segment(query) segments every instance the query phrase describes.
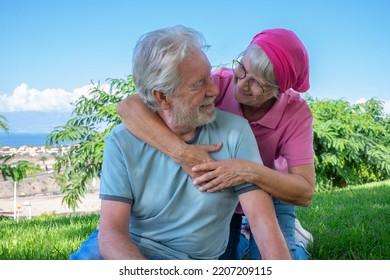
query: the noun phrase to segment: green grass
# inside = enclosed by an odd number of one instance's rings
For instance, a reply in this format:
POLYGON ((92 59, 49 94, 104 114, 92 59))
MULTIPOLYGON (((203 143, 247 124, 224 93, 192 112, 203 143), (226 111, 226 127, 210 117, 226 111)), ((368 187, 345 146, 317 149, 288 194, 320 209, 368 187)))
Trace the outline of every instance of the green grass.
POLYGON ((0 218, 0 259, 5 260, 59 260, 68 259, 69 255, 76 250, 80 246, 81 242, 85 240, 96 227, 99 220, 99 214, 91 214, 87 215, 69 215, 63 216, 45 215, 29 220, 21 220, 18 222, 8 218, 0 218))
MULTIPOLYGON (((349 188, 343 190, 319 193, 315 195, 311 205, 306 208, 298 208, 298 215, 302 225, 314 235, 314 244, 309 250, 312 255, 312 259, 319 260, 390 260, 390 180, 384 182, 349 188)), ((89 214, 91 215, 43 216, 29 220, 22 220, 16 222, 8 218, 0 218, 0 260, 49 260, 68 259, 69 255, 74 252, 96 227, 99 220, 99 214, 89 214)))
POLYGON ((312 233, 314 238, 314 245, 309 249, 312 255, 312 259, 321 260, 390 260, 390 180, 382 182, 370 184, 334 191, 315 194, 312 202, 310 206, 306 208, 299 208, 297 213, 302 225, 312 233))

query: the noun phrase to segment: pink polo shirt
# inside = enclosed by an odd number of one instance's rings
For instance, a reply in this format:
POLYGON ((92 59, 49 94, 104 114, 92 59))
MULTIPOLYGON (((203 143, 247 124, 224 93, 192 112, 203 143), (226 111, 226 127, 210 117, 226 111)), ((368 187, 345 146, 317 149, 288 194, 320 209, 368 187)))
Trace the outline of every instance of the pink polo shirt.
MULTIPOLYGON (((312 113, 305 100, 301 98, 298 92, 290 89, 284 93, 280 94, 278 99, 269 112, 260 120, 249 123, 252 129, 256 138, 261 157, 265 166, 288 173, 288 166, 296 166, 314 163, 313 137, 312 122, 312 113)), ((212 72, 212 77, 220 92, 215 101, 216 107, 222 110, 231 112, 240 116, 244 116, 240 105, 234 97, 234 88, 233 73, 231 69, 220 69, 212 72)))

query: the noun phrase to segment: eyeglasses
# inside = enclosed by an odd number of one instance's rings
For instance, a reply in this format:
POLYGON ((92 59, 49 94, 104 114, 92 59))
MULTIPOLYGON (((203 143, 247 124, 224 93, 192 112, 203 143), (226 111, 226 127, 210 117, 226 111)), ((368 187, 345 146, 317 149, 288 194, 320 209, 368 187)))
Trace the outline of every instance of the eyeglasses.
MULTIPOLYGON (((241 80, 245 78, 247 76, 247 72, 245 68, 242 63, 238 60, 234 59, 232 63, 232 69, 234 74, 237 78, 241 80)), ((262 91, 262 93, 264 93, 264 89, 263 87, 257 80, 252 77, 248 79, 249 85, 250 86, 254 85, 254 89, 257 91, 262 91)))

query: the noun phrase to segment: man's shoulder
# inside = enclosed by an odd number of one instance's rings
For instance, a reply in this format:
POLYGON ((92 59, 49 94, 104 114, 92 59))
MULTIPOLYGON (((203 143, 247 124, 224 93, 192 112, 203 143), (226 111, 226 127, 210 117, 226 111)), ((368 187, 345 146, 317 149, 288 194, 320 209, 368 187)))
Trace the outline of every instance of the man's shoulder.
POLYGON ((242 117, 229 112, 223 111, 219 109, 216 109, 216 115, 214 123, 220 129, 231 130, 236 129, 241 130, 247 126, 249 127, 249 125, 248 120, 242 117))
POLYGON ((112 136, 125 133, 126 131, 129 132, 126 128, 123 123, 120 123, 111 130, 108 135, 111 136, 112 136))
POLYGON ((216 116, 215 121, 207 125, 207 131, 211 132, 219 137, 225 137, 233 141, 234 145, 235 145, 234 139, 240 139, 241 137, 245 137, 249 134, 253 134, 253 133, 247 120, 241 117, 229 112, 218 110, 216 110, 216 116))
POLYGON ((130 132, 124 125, 125 124, 121 123, 114 127, 109 133, 106 138, 106 142, 107 140, 122 139, 127 139, 128 142, 129 138, 135 138, 130 132))
POLYGON ((248 122, 246 119, 228 112, 218 110, 217 113, 216 119, 213 126, 210 130, 212 131, 216 138, 212 139, 223 143, 224 147, 228 147, 229 158, 239 158, 252 161, 261 162, 261 160, 258 151, 256 140, 254 136, 253 132, 248 122))
POLYGON ((248 121, 244 118, 230 112, 219 110, 221 109, 216 109, 216 117, 215 121, 219 123, 221 123, 225 126, 237 126, 248 125, 248 121))

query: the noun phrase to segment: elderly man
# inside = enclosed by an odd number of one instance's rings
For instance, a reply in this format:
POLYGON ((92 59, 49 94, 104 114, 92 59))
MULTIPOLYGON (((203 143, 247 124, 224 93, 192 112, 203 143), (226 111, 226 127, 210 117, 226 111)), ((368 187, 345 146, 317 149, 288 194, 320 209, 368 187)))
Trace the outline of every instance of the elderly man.
MULTIPOLYGON (((244 184, 215 193, 200 192, 190 176, 172 159, 136 138, 121 124, 112 130, 105 143, 100 192, 102 203, 97 247, 97 231, 84 243, 79 251, 72 255, 71 259, 95 258, 112 259, 217 259, 224 252, 228 241, 230 219, 239 201, 251 226, 252 232, 265 259, 290 259, 290 255, 278 224, 270 195, 259 188, 250 184, 244 184)), ((218 92, 210 77, 210 63, 201 49, 205 46, 203 36, 194 30, 183 26, 177 26, 153 31, 146 34, 138 41, 133 54, 133 77, 137 90, 150 110, 157 112, 160 117, 173 132, 188 143, 197 144, 209 144, 222 141, 223 146, 211 155, 216 160, 234 158, 262 162, 251 130, 246 120, 214 108, 213 101, 218 92)))

